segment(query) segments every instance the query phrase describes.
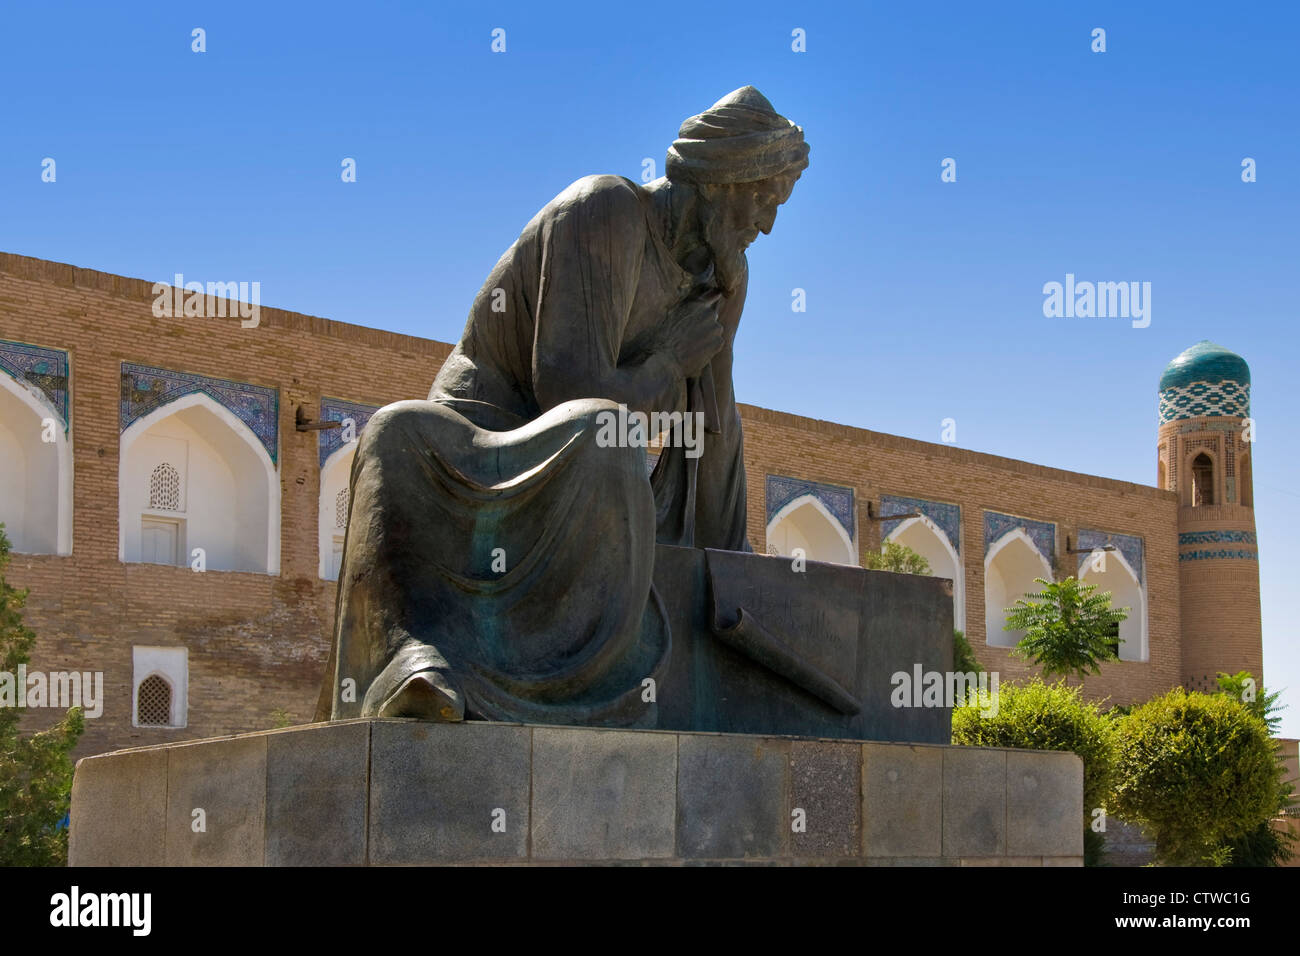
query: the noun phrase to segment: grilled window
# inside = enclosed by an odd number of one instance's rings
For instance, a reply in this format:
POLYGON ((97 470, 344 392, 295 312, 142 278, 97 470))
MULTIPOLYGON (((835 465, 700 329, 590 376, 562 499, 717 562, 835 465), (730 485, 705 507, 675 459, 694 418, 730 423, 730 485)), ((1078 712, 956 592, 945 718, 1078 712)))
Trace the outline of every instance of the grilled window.
POLYGON ((137 723, 142 726, 169 726, 171 722, 171 708, 172 692, 167 682, 158 675, 151 675, 140 684, 137 697, 137 723))
POLYGON ((167 462, 158 465, 151 474, 150 481, 149 508, 158 510, 179 511, 180 495, 180 476, 176 468, 167 462))

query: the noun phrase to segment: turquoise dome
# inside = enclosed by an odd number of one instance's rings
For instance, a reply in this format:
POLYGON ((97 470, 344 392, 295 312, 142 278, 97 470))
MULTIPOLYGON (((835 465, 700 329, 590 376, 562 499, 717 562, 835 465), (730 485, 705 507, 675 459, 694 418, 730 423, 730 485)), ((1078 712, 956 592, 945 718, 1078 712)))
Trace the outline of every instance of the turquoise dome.
POLYGON ((1165 369, 1159 381, 1159 419, 1162 424, 1181 419, 1212 416, 1223 417, 1249 417, 1251 381, 1249 367, 1241 356, 1206 339, 1183 351, 1165 369))
POLYGON ((1230 381, 1244 386, 1251 383, 1249 367, 1243 358, 1230 350, 1206 340, 1202 340, 1184 351, 1166 366, 1160 380, 1158 388, 1162 391, 1171 387, 1186 386, 1196 382, 1215 383, 1230 381))

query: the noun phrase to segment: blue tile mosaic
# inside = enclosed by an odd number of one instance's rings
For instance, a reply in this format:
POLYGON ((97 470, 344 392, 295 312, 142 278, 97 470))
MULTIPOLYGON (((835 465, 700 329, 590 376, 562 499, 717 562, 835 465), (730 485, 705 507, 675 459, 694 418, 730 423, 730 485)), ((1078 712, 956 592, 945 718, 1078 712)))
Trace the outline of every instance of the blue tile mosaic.
MULTIPOLYGON (((881 516, 918 512, 926 517, 942 530, 955 551, 960 555, 960 506, 953 504, 893 495, 881 495, 881 516)), ((887 538, 902 522, 897 520, 890 521, 882 521, 882 539, 887 538)))
POLYGON ((1256 532, 1236 530, 1223 530, 1219 531, 1181 532, 1178 537, 1179 546, 1220 543, 1258 544, 1256 532))
POLYGON ((837 520, 851 541, 856 541, 854 510, 854 492, 852 488, 826 484, 782 476, 766 475, 766 513, 768 523, 784 507, 797 498, 810 494, 821 502, 832 516, 837 520))
POLYGON ((1197 382, 1183 386, 1172 386, 1160 391, 1158 403, 1159 424, 1163 424, 1173 421, 1203 416, 1218 416, 1244 418, 1250 415, 1250 384, 1224 381, 1219 383, 1197 382))
POLYGON ((45 397, 63 424, 65 433, 69 425, 69 357, 67 351, 0 340, 0 369, 19 382, 35 388, 45 397))
MULTIPOLYGON (((1142 537, 1084 529, 1080 529, 1076 548, 1091 550, 1107 546, 1114 546, 1123 556, 1136 573, 1140 582, 1145 582, 1144 565, 1144 546, 1142 537)), ((1078 569, 1082 569, 1084 564, 1090 557, 1089 553, 1079 553, 1078 558, 1078 569)))
POLYGON ((250 428, 265 448, 274 464, 278 458, 278 431, 279 395, 277 389, 183 372, 123 362, 121 369, 120 428, 123 432, 138 419, 187 394, 202 393, 227 409, 250 428))
MULTIPOLYGON (((355 437, 359 438, 366 424, 376 411, 381 407, 338 399, 322 397, 320 405, 319 420, 343 422, 350 418, 354 422, 355 437)), ((343 428, 320 430, 318 436, 319 463, 322 467, 331 454, 343 445, 343 428)))
POLYGON ((1055 547, 1055 524, 1033 520, 995 512, 984 511, 984 551, 986 558, 992 545, 1009 532, 1018 528, 1025 532, 1045 559, 1054 567, 1055 547))
POLYGON ((1205 560, 1216 559, 1237 559, 1258 561, 1258 554, 1254 551, 1226 549, 1200 550, 1179 554, 1179 561, 1205 560))

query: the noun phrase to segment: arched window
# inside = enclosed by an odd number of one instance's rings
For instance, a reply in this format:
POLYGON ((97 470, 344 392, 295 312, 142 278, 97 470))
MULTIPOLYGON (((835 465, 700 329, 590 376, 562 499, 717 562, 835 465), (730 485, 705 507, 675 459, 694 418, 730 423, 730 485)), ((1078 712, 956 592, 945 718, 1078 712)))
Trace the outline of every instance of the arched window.
POLYGON ((1253 494, 1251 468, 1251 458, 1248 453, 1239 459, 1237 480, 1238 486, 1238 501, 1242 506, 1253 507, 1253 494))
POLYGON ((335 527, 338 529, 344 529, 347 523, 349 502, 348 491, 346 487, 337 492, 335 499, 335 527))
POLYGON ((163 462, 153 469, 150 479, 149 500, 151 509, 174 511, 180 511, 180 476, 178 470, 169 463, 163 462))
POLYGON ((1192 506, 1198 506, 1211 505, 1215 503, 1214 490, 1213 461, 1207 454, 1201 453, 1194 458, 1192 464, 1192 506))
POLYGON ((1167 490, 1167 482, 1166 467, 1164 462, 1160 461, 1158 464, 1158 468, 1157 487, 1162 490, 1167 490))
POLYGON ((169 726, 171 722, 171 712, 172 694, 170 685, 161 677, 155 674, 148 677, 140 684, 137 697, 137 724, 141 726, 169 726))

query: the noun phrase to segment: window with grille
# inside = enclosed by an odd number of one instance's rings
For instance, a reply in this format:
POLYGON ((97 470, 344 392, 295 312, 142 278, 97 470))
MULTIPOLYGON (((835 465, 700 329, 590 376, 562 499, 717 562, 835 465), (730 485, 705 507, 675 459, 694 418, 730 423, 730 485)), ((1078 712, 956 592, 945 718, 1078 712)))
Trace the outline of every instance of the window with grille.
POLYGON ((341 529, 346 527, 347 522, 349 501, 348 498, 348 489, 344 488, 337 493, 335 500, 335 527, 341 529))
POLYGON ((180 476, 176 468, 167 462, 158 465, 151 474, 150 483, 149 508, 158 510, 179 511, 180 497, 180 476))
POLYGON ((171 722, 171 688, 164 679, 157 675, 151 675, 140 684, 137 695, 137 724, 141 726, 169 726, 171 722))

